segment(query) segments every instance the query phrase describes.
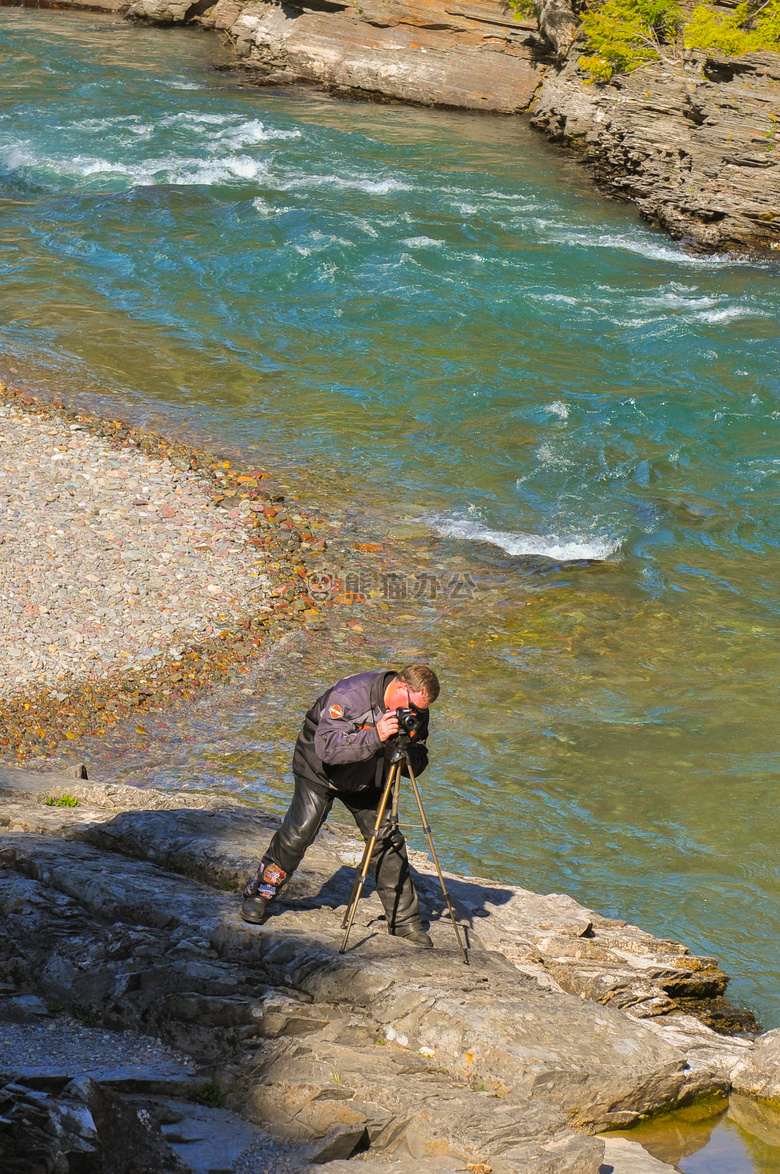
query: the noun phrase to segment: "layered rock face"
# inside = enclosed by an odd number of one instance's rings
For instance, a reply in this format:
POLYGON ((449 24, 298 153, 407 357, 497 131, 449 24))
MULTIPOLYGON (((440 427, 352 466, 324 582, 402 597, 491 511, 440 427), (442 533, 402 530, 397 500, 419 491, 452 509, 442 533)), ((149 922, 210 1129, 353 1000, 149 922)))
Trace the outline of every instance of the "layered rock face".
MULTIPOLYGON (((493 1167, 495 1174, 599 1174, 605 1144, 594 1134, 706 1092, 728 1091, 737 1077, 745 1093, 775 1096, 766 1068, 775 1063, 774 1038, 719 1035, 685 1010, 692 994, 717 1005, 727 980, 715 962, 586 909, 563 895, 544 896, 477 878, 447 877, 469 946, 470 966, 463 966, 432 868, 423 855, 415 855, 416 879, 437 949, 420 953, 386 934, 377 895, 362 900, 348 952, 340 955, 341 921, 362 845, 350 829, 327 825, 263 927, 242 923, 236 890, 258 860, 278 821, 226 797, 163 794, 6 770, 0 773, 0 1005, 26 1006, 34 995, 111 1030, 142 1031, 193 1058, 201 1070, 175 1077, 181 1084, 216 1076, 232 1111, 301 1147, 313 1162, 344 1158, 364 1147, 415 1165, 415 1174, 493 1167), (76 808, 45 805, 65 790, 80 801, 76 808)), ((0 1078, 22 1086, 34 1076, 17 1057, 8 1056, 0 1078)), ((86 1077, 101 1084, 106 1078, 91 1070, 48 1074, 62 1082, 86 1077)), ((93 1104, 95 1093, 82 1091, 80 1103, 93 1104)))
POLYGON ((518 23, 510 9, 499 0, 371 0, 352 6, 339 0, 315 0, 310 4, 221 1, 206 10, 185 0, 135 0, 127 14, 162 23, 197 18, 202 25, 226 32, 234 42, 237 61, 257 83, 274 85, 309 81, 341 93, 382 97, 427 105, 474 109, 502 113, 515 113, 526 110, 542 78, 543 65, 539 58, 535 22, 518 23))
POLYGON ((634 201, 648 220, 698 249, 709 251, 780 249, 780 156, 775 139, 780 107, 780 54, 766 53, 722 60, 691 50, 680 64, 658 63, 629 75, 615 76, 608 84, 590 85, 578 68, 579 52, 575 42, 564 69, 546 79, 535 101, 532 122, 555 142, 581 150, 599 183, 615 195, 634 201))

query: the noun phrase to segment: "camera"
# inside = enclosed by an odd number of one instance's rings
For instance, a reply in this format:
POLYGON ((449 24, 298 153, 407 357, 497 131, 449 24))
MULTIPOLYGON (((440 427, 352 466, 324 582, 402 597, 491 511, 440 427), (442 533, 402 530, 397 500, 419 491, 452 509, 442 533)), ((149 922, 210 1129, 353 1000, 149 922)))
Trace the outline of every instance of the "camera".
POLYGON ((395 711, 399 727, 398 732, 387 740, 385 753, 388 761, 392 763, 400 760, 404 757, 423 724, 421 716, 410 708, 398 707, 395 711))
POLYGON ((422 717, 410 708, 400 707, 395 710, 398 722, 399 732, 407 735, 413 739, 419 731, 422 725, 422 717))

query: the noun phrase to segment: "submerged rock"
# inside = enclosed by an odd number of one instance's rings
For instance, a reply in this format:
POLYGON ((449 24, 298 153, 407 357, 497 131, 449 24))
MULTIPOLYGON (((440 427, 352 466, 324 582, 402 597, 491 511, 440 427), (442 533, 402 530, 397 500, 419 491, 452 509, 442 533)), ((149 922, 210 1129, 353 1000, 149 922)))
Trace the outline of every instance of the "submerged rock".
POLYGON ((604 1174, 673 1174, 676 1168, 650 1155, 639 1143, 623 1138, 615 1138, 606 1140, 603 1170, 604 1174))

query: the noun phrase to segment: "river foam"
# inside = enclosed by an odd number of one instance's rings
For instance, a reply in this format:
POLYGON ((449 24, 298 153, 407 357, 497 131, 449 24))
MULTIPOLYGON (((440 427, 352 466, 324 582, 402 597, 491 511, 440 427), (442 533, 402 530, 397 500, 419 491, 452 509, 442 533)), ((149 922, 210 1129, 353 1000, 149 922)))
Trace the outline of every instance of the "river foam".
POLYGON ((499 547, 514 557, 530 556, 547 558, 557 562, 603 561, 620 550, 621 540, 606 536, 566 535, 551 534, 539 536, 526 533, 495 530, 485 526, 476 520, 436 515, 425 520, 439 536, 485 543, 499 547))
POLYGON ((571 247, 594 249, 593 248, 623 251, 640 255, 648 259, 697 268, 710 268, 729 267, 738 264, 734 259, 721 254, 703 255, 686 252, 679 246, 667 245, 653 239, 649 232, 645 235, 622 233, 603 233, 596 235, 584 232, 572 232, 565 229, 561 232, 550 233, 550 240, 571 247))
POLYGON ((7 170, 23 172, 38 183, 52 177, 97 183, 109 180, 114 188, 122 179, 129 188, 165 184, 179 186, 198 185, 207 186, 238 182, 257 181, 265 176, 267 167, 264 161, 255 159, 246 154, 239 154, 209 157, 188 157, 172 155, 149 159, 142 163, 115 161, 100 156, 76 155, 63 159, 51 156, 37 155, 22 144, 16 144, 6 149, 2 157, 2 164, 7 170))

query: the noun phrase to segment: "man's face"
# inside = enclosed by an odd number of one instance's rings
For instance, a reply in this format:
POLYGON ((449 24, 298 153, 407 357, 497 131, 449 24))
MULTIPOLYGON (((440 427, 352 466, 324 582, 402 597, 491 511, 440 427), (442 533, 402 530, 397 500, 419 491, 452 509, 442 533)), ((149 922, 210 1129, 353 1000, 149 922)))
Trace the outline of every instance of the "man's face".
POLYGON ((393 680, 386 694, 386 705, 388 709, 393 710, 400 707, 421 710, 427 710, 429 705, 426 694, 422 691, 416 692, 410 691, 404 683, 393 680))

